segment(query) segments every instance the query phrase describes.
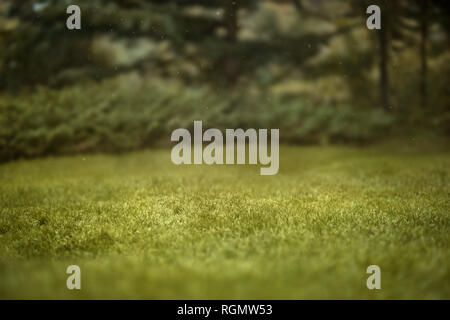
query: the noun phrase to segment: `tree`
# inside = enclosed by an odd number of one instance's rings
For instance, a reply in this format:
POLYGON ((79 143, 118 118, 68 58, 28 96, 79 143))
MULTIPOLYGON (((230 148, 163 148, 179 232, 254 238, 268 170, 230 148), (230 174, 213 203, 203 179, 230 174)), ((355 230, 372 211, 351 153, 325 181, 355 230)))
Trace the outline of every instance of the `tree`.
MULTIPOLYGON (((419 81, 420 103, 423 110, 428 107, 428 83, 429 35, 429 30, 432 24, 436 23, 440 25, 447 34, 449 34, 448 15, 450 12, 448 2, 437 0, 416 0, 408 2, 403 1, 403 5, 400 20, 400 25, 402 29, 402 35, 404 39, 408 31, 418 35, 418 50, 420 59, 420 74, 419 81), (403 21, 403 17, 412 22, 408 24, 403 21)), ((410 38, 408 42, 409 45, 415 45, 417 42, 410 38)))
POLYGON ((156 58, 152 56, 146 57, 125 68, 109 68, 91 59, 90 47, 94 38, 102 34, 109 35, 113 37, 130 39, 144 37, 156 42, 168 41, 178 57, 184 55, 186 42, 204 48, 200 53, 204 52, 214 44, 223 51, 209 58, 216 59, 209 64, 222 69, 219 73, 225 74, 230 83, 237 78, 238 68, 232 55, 236 52, 239 27, 238 20, 239 9, 252 7, 256 1, 245 1, 233 2, 221 0, 170 0, 166 1, 156 0, 132 0, 128 1, 82 0, 77 2, 82 10, 82 29, 75 31, 68 31, 65 27, 67 2, 49 0, 36 2, 31 0, 17 1, 8 0, 4 14, 9 19, 19 21, 16 28, 4 32, 1 36, 7 47, 0 56, 0 60, 7 67, 1 70, 3 80, 8 73, 9 82, 0 83, 0 87, 19 87, 23 84, 33 85, 37 83, 48 84, 54 78, 65 71, 76 68, 98 79, 132 69, 142 69, 145 63, 156 58), (225 29, 225 37, 216 31, 225 29), (197 9, 195 14, 191 13, 193 8, 197 9))
POLYGON ((67 2, 53 0, 37 1, 28 0, 19 1, 7 0, 8 8, 5 12, 9 19, 19 21, 18 26, 2 35, 7 49, 0 53, 0 59, 6 67, 0 70, 0 79, 8 79, 8 81, 0 80, 0 88, 19 88, 25 85, 45 84, 50 85, 62 85, 73 82, 82 77, 98 80, 131 70, 146 71, 151 65, 152 71, 156 68, 163 73, 174 66, 160 56, 152 54, 142 57, 131 65, 123 66, 110 66, 105 59, 96 59, 92 52, 92 44, 100 35, 107 35, 115 39, 132 39, 145 38, 157 43, 167 43, 178 61, 185 60, 196 67, 198 71, 195 79, 182 74, 185 81, 205 80, 220 86, 235 86, 243 76, 253 77, 261 68, 270 63, 274 63, 286 66, 292 70, 300 68, 304 61, 318 52, 320 46, 327 43, 334 35, 347 31, 347 26, 338 29, 334 32, 323 34, 311 32, 299 32, 288 34, 274 31, 272 36, 260 35, 251 39, 242 39, 240 35, 242 15, 254 12, 263 4, 255 0, 240 1, 218 0, 81 0, 77 2, 82 11, 82 30, 70 31, 65 28, 67 2), (195 49, 190 52, 185 48, 189 45, 195 49))
POLYGON ((421 105, 424 110, 427 106, 428 97, 427 78, 428 73, 427 54, 428 33, 429 25, 429 0, 422 0, 420 3, 420 39, 421 75, 420 79, 421 105))

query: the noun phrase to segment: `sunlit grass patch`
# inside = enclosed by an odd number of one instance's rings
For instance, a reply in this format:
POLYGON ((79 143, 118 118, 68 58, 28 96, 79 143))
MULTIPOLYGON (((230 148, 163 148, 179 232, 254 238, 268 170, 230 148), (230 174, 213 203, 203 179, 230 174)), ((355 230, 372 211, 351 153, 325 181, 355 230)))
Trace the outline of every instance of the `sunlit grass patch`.
POLYGON ((449 273, 450 196, 449 191, 450 157, 448 151, 421 152, 392 150, 378 147, 363 149, 343 147, 282 147, 280 153, 280 172, 275 176, 261 176, 254 166, 176 166, 171 163, 169 150, 148 151, 115 156, 97 155, 51 158, 3 164, 0 168, 0 297, 5 298, 444 298, 450 298, 449 273), (66 267, 71 264, 80 265, 82 272, 82 291, 69 291, 66 287, 66 267), (366 287, 366 267, 372 264, 380 265, 382 273, 382 289, 370 291, 366 287))

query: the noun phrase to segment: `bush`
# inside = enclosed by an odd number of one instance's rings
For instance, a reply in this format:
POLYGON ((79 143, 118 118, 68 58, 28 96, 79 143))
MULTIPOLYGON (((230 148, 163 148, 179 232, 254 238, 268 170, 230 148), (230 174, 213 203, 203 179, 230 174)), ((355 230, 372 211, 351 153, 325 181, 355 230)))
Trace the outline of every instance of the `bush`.
POLYGON ((242 91, 219 92, 207 87, 184 87, 172 82, 144 81, 135 75, 108 80, 101 83, 89 83, 57 90, 41 87, 31 93, 23 94, 19 97, 5 96, 0 97, 0 160, 7 160, 22 157, 32 157, 50 154, 61 154, 96 151, 101 152, 117 152, 170 143, 170 135, 173 130, 181 127, 192 128, 194 120, 203 120, 204 127, 229 128, 279 128, 281 142, 298 143, 335 142, 339 141, 356 142, 366 141, 374 138, 384 131, 392 122, 391 117, 381 111, 373 110, 358 110, 345 106, 315 106, 303 104, 298 98, 286 101, 279 97, 268 97, 248 94, 242 91))

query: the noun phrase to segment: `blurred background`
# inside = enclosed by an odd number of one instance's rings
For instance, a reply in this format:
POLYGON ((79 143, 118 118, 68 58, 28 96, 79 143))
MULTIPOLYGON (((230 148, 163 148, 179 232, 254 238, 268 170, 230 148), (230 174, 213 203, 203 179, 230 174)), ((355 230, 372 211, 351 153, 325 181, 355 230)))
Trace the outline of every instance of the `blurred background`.
POLYGON ((203 120, 204 128, 280 128, 280 142, 290 144, 328 144, 332 143, 367 144, 417 132, 427 132, 446 139, 450 136, 450 5, 448 1, 416 0, 365 1, 361 0, 252 0, 78 0, 0 0, 0 160, 85 152, 117 152, 170 145, 170 132, 179 127, 192 128, 194 120, 203 120), (372 4, 380 5, 382 12, 382 30, 368 30, 366 8, 372 4), (66 7, 76 3, 81 9, 81 30, 68 30, 66 7))

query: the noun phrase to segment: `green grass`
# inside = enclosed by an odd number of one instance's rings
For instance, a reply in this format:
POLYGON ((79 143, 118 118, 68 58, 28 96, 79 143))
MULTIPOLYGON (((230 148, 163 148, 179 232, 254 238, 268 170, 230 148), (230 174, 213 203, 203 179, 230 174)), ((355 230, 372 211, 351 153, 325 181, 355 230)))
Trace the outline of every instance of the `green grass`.
POLYGON ((147 151, 123 155, 92 155, 17 161, 0 166, 0 298, 101 298, 196 299, 247 298, 252 299, 353 298, 360 299, 401 298, 449 298, 450 224, 450 154, 447 150, 386 147, 357 148, 343 147, 282 147, 280 155, 280 173, 275 176, 259 176, 259 166, 176 166, 171 163, 169 150, 147 151), (82 291, 66 289, 66 267, 71 264, 80 265, 82 273, 82 291), (373 263, 381 267, 381 290, 368 290, 366 268, 373 263))

